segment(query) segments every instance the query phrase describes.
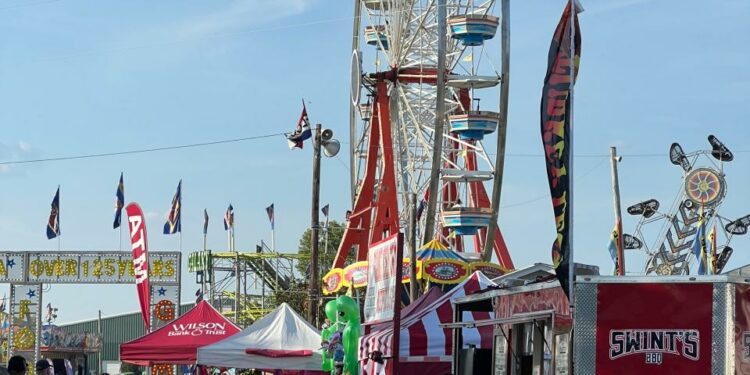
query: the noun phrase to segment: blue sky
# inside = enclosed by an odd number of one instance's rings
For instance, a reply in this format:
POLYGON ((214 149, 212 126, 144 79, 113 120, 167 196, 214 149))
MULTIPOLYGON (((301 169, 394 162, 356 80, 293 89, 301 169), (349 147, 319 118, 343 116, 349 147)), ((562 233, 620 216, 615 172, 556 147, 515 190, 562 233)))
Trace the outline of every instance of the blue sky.
MULTIPOLYGON (((349 63, 352 1, 307 0, 86 2, 78 0, 38 1, 3 0, 0 6, 0 160, 5 161, 138 149, 277 133, 292 130, 300 113, 300 97, 307 99, 310 119, 333 129, 341 140, 348 140, 349 63)), ((613 144, 625 156, 620 166, 623 207, 652 196, 668 207, 680 183, 681 171, 667 162, 668 145, 677 140, 688 151, 707 148, 706 135, 715 134, 737 152, 735 161, 725 166, 730 191, 721 214, 733 218, 750 213, 742 186, 750 185, 750 133, 745 125, 750 101, 750 50, 745 40, 750 33, 750 3, 745 1, 611 0, 582 2, 587 11, 580 15, 583 52, 575 105, 576 201, 576 261, 598 265, 607 273, 612 267, 606 247, 613 221, 609 164, 603 156, 613 144), (653 158, 628 155, 664 154, 653 158)), ((275 202, 278 249, 295 252, 300 234, 309 226, 311 150, 289 151, 282 137, 185 150, 83 160, 0 166, 0 248, 11 250, 56 250, 57 242, 46 240, 44 228, 54 190, 61 184, 63 250, 117 250, 119 232, 110 228, 118 173, 125 172, 126 200, 139 202, 146 212, 151 250, 178 250, 179 238, 159 234, 178 180, 183 179, 183 253, 202 248, 202 210, 207 207, 210 216, 209 247, 220 249, 227 247, 221 219, 228 202, 235 206, 238 248, 251 249, 261 240, 271 241, 264 207, 275 202)), ((539 101, 550 38, 564 5, 562 0, 512 1, 511 88, 507 156, 500 222, 516 266, 549 261, 554 227, 539 136, 539 101)), ((44 298, 59 307, 61 322, 93 317, 100 307, 105 315, 138 310, 133 286, 91 286, 54 286, 44 298)), ((332 219, 341 220, 348 206, 348 157, 323 160, 321 203, 331 203, 332 219)), ((750 263, 748 237, 734 239, 735 254, 727 268, 750 263)), ((194 292, 193 276, 184 268, 183 300, 191 300, 194 292)), ((629 270, 642 271, 642 257, 630 252, 629 270)), ((632 230, 636 221, 626 216, 625 232, 632 230)))

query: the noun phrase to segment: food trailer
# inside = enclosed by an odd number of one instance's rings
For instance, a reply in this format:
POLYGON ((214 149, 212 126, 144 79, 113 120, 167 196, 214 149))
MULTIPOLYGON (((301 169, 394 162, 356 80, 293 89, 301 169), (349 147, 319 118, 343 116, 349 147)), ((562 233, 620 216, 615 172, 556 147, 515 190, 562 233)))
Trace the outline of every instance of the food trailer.
MULTIPOLYGON (((459 375, 478 374, 507 375, 544 374, 569 374, 570 364, 571 331, 573 323, 568 300, 554 275, 552 265, 537 264, 502 276, 493 280, 499 286, 455 300, 454 317, 453 323, 442 326, 453 330, 453 348, 465 348, 453 351, 453 374, 459 375), (493 349, 467 348, 462 344, 463 329, 493 326, 493 349), (486 311, 492 312, 492 318, 485 320, 472 320, 471 312, 486 311)), ((597 267, 576 264, 576 273, 581 276, 598 274, 597 267)))
POLYGON ((575 283, 576 309, 574 326, 575 372, 579 374, 635 374, 642 375, 671 373, 678 374, 750 374, 750 277, 741 269, 726 274, 711 276, 626 277, 596 276, 579 278, 575 283))

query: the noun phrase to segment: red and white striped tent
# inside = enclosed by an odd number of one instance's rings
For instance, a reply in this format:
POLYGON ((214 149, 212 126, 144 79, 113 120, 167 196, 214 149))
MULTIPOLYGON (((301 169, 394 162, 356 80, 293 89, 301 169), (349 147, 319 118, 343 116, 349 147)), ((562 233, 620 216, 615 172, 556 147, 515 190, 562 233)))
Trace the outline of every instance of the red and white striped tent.
MULTIPOLYGON (((452 349, 452 331, 438 325, 453 322, 453 300, 479 290, 495 285, 490 279, 480 272, 475 273, 431 304, 418 311, 413 311, 407 316, 402 317, 400 337, 400 359, 399 374, 424 374, 439 375, 450 372, 452 349)), ((370 353, 378 351, 386 358, 392 356, 391 346, 394 329, 389 328, 373 332, 360 338, 359 359, 366 375, 383 374, 388 360, 381 364, 376 363, 368 358, 370 353)), ((465 345, 474 345, 478 348, 492 348, 493 326, 463 329, 463 341, 465 345)), ((467 312, 464 320, 476 320, 491 319, 491 312, 467 312)))

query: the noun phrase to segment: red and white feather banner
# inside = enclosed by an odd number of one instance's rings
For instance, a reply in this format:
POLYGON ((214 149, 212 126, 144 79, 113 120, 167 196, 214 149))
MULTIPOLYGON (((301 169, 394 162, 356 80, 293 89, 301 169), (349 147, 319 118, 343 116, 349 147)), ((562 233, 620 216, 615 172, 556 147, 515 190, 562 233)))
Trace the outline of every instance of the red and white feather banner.
POLYGON ((150 332, 150 315, 149 311, 150 299, 149 274, 148 273, 149 264, 148 259, 146 230, 144 216, 140 206, 136 203, 131 203, 125 208, 128 218, 128 222, 130 233, 131 244, 133 255, 133 262, 135 278, 139 301, 143 319, 147 332, 150 332))

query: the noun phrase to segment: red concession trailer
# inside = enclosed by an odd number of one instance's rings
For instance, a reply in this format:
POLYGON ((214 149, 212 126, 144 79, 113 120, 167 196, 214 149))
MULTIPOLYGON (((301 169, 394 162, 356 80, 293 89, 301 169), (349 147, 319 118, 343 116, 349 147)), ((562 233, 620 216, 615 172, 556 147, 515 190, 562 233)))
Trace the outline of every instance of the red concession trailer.
POLYGON ((639 375, 662 374, 750 374, 750 277, 730 275, 710 276, 624 277, 600 276, 578 277, 575 287, 574 340, 574 369, 576 374, 635 374, 639 375))

